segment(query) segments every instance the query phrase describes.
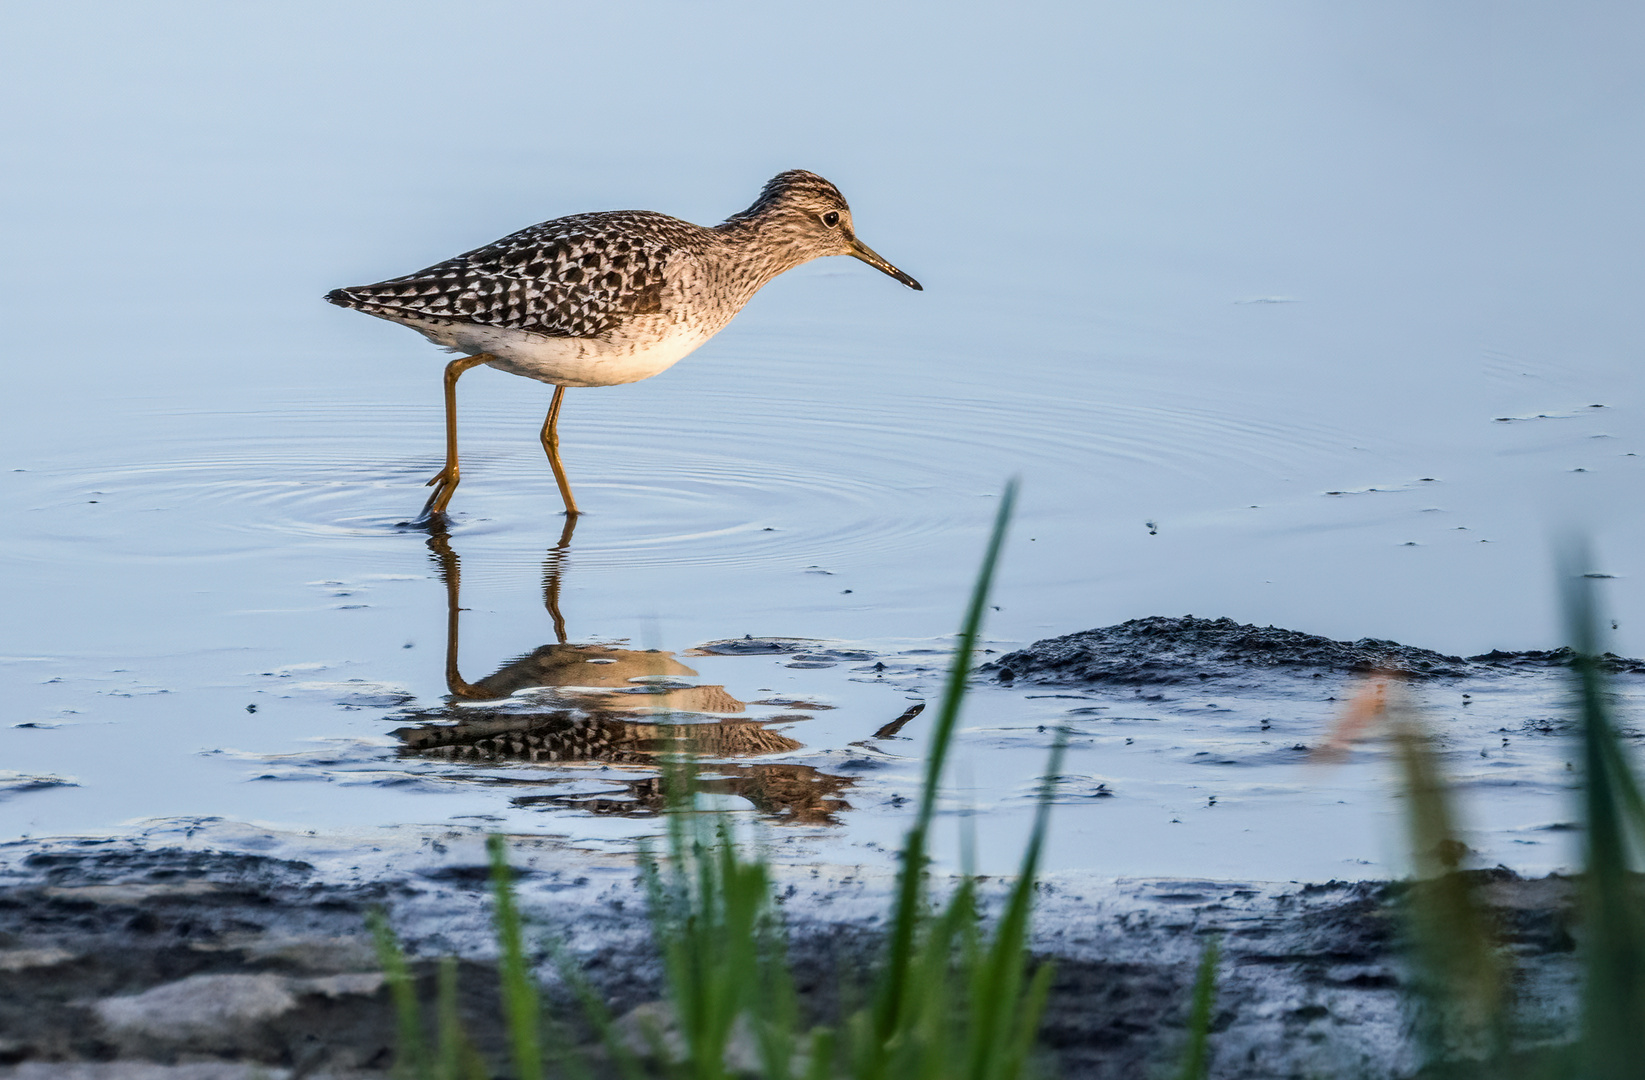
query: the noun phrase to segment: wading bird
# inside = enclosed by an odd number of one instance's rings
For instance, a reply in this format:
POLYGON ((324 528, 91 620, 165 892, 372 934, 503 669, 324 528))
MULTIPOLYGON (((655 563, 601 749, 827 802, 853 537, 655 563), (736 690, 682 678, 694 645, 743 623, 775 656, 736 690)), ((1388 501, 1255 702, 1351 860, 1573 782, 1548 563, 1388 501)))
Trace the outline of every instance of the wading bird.
POLYGON ((921 285, 857 239, 848 205, 836 186, 814 173, 791 169, 769 180, 753 205, 711 229, 647 210, 576 214, 536 225, 416 273, 369 285, 337 289, 326 295, 328 302, 409 326, 436 344, 463 354, 445 369, 446 463, 427 484, 434 489, 423 510, 425 520, 443 515, 459 482, 455 389, 461 373, 481 363, 555 386, 540 436, 569 516, 579 514, 558 450, 557 423, 565 388, 624 384, 657 375, 690 353, 725 326, 762 286, 780 273, 821 256, 852 255, 917 291, 921 285))

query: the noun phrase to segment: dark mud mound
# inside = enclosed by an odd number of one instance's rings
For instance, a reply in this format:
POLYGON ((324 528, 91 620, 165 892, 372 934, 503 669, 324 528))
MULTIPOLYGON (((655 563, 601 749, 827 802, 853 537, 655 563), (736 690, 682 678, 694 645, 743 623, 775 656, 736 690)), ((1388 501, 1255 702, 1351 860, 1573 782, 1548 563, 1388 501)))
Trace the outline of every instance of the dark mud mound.
MULTIPOLYGON (((1346 642, 1285 629, 1236 623, 1228 618, 1211 619, 1155 616, 1039 641, 983 666, 980 671, 1007 683, 1017 680, 1041 684, 1072 685, 1108 683, 1124 685, 1169 684, 1253 675, 1276 670, 1301 674, 1360 673, 1381 669, 1399 671, 1413 678, 1461 677, 1567 668, 1575 655, 1571 649, 1498 651, 1462 658, 1372 637, 1346 642)), ((1645 675, 1645 661, 1606 653, 1599 657, 1600 667, 1611 674, 1645 675)))
POLYGON ((984 666, 982 671, 1006 682, 1015 680, 1066 685, 1100 683, 1141 685, 1174 683, 1251 675, 1264 670, 1284 670, 1299 673, 1364 672, 1379 668, 1398 670, 1415 677, 1455 677, 1477 673, 1474 665, 1462 658, 1372 638, 1346 642, 1284 629, 1241 624, 1227 618, 1165 617, 1155 616, 1040 641, 984 666))
MULTIPOLYGON (((1567 647, 1553 650, 1493 651, 1468 658, 1469 662, 1487 671, 1530 671, 1554 668, 1569 667, 1576 654, 1571 648, 1567 647)), ((1601 669, 1613 674, 1645 674, 1645 660, 1623 657, 1613 653, 1604 653, 1597 658, 1601 669)))

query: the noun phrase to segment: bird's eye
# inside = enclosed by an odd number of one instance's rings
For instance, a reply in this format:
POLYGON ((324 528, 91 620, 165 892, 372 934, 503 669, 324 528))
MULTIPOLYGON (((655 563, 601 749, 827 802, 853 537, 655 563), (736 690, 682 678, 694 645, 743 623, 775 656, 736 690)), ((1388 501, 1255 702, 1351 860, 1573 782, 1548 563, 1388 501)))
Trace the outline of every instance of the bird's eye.
POLYGON ((821 217, 826 226, 831 228, 838 225, 840 218, 839 212, 834 211, 829 211, 821 217))

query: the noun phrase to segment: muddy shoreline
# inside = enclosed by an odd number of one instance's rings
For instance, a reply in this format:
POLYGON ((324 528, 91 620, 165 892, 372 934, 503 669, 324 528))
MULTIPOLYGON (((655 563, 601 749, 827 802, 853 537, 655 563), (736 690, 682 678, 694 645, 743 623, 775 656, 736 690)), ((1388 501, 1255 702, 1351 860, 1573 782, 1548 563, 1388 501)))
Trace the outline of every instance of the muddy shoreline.
MULTIPOLYGON (((22 840, 0 846, 0 1078, 338 1076, 384 1074, 393 1060, 393 1016, 364 920, 373 908, 387 911, 430 995, 436 958, 460 958, 460 1008, 471 1039, 493 1061, 504 1061, 483 847, 485 827, 417 826, 334 835, 279 833, 217 818, 166 820, 127 838, 22 840)), ((1281 882, 1109 877, 1064 870, 1041 880, 1034 948, 1057 972, 1041 1041, 1057 1076, 1098 1080, 1138 1076, 1170 1059, 1181 1040, 1189 984, 1205 940, 1218 936, 1225 951, 1215 1029, 1215 1076, 1242 1079, 1315 1075, 1406 1076, 1418 1066, 1404 1005, 1395 902, 1402 886, 1377 881, 1281 882)), ((1157 685, 1325 677, 1392 665, 1423 679, 1472 678, 1559 667, 1562 653, 1493 654, 1463 659, 1378 641, 1334 642, 1295 632, 1190 618, 1142 620, 1039 642, 983 665, 977 677, 1006 685, 1157 685)), ((646 1007, 660 997, 659 975, 633 859, 539 835, 512 839, 521 905, 539 937, 538 973, 573 1016, 546 942, 557 940, 616 1014, 646 1007)), ((824 1021, 836 1012, 844 973, 872 962, 892 884, 891 867, 778 861, 774 869, 805 1006, 824 1021)), ((1545 1026, 1533 1039, 1566 1038, 1575 972, 1571 882, 1558 876, 1524 878, 1502 868, 1474 871, 1520 973, 1516 993, 1545 1026)), ((1611 657, 1613 671, 1637 673, 1640 662, 1611 657)))
MULTIPOLYGON (((206 822, 203 845, 151 847, 139 841, 23 841, 0 851, 0 1065, 0 1076, 136 1075, 74 1071, 83 1063, 101 1068, 217 1064, 230 1071, 209 1075, 383 1075, 392 1061, 393 1017, 364 921, 373 907, 388 911, 431 997, 435 957, 459 956, 462 1014, 471 1037, 496 1062, 507 1058, 496 1000, 481 836, 446 834, 430 843, 371 853, 353 872, 233 850, 206 822)), ((1221 937, 1225 955, 1216 1023, 1216 1076, 1245 1078, 1317 1075, 1403 1076, 1416 1065, 1402 1004, 1397 922, 1388 903, 1398 888, 1376 882, 1311 884, 1172 880, 1116 880, 1062 873, 1042 882, 1034 952, 1055 963, 1056 978, 1041 1042, 1059 1075, 1072 1078, 1134 1078, 1177 1047, 1197 953, 1209 935, 1221 937)), ((599 994, 620 1015, 660 997, 659 979, 642 902, 627 861, 523 839, 516 847, 522 905, 541 938, 563 941, 599 994)), ((826 1018, 837 1003, 840 975, 873 958, 891 879, 859 868, 816 867, 779 873, 778 890, 791 927, 796 974, 808 1008, 826 1018)), ((1482 873, 1484 891, 1521 969, 1520 997, 1549 1006, 1550 1038, 1563 1035, 1557 1003, 1574 978, 1570 883, 1562 878, 1524 880, 1502 871, 1482 873)), ((545 947, 538 950, 539 974, 553 987, 558 979, 545 947)))

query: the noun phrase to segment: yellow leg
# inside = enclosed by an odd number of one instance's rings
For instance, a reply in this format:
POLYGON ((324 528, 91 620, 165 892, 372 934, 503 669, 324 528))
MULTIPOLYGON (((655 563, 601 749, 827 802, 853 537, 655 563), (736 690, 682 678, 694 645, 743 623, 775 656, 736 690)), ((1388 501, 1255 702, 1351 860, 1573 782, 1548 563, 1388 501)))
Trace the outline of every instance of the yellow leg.
POLYGON ((556 386, 549 410, 541 432, 541 441, 554 473, 564 504, 567 517, 576 517, 579 513, 567 477, 559 456, 557 428, 557 419, 563 402, 564 386, 556 386))
POLYGON ((423 517, 427 519, 443 515, 460 480, 457 443, 456 406, 456 382, 464 371, 490 360, 490 355, 481 353, 474 356, 458 358, 450 362, 445 369, 444 388, 447 454, 445 467, 428 481, 426 485, 434 488, 423 510, 423 517))

